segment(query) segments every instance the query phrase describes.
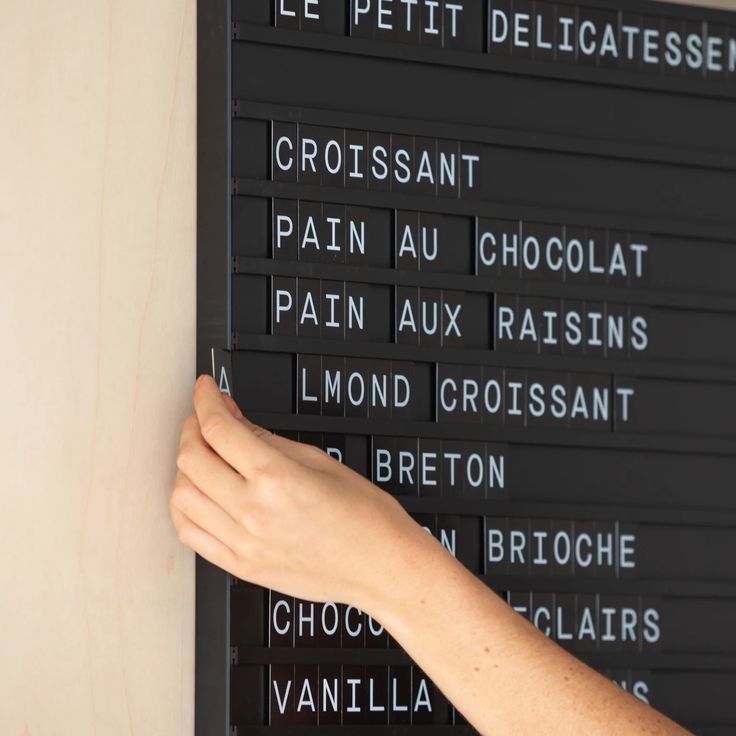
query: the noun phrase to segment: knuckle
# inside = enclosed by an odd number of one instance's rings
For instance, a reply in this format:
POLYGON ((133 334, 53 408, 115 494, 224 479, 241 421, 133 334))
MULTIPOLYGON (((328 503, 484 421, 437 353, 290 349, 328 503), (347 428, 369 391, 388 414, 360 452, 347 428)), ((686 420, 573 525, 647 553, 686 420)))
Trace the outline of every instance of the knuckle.
POLYGON ((191 488, 185 485, 179 484, 174 489, 171 496, 170 503, 172 507, 186 514, 192 507, 195 500, 195 496, 191 488))
POLYGON ((239 525, 249 533, 255 533, 258 526, 258 515, 251 507, 240 511, 238 518, 239 525))
POLYGON ((185 474, 194 467, 197 453, 196 448, 188 443, 181 447, 177 455, 176 461, 176 465, 179 470, 185 474))
POLYGON ((306 452, 316 460, 326 460, 332 458, 327 452, 317 446, 311 445, 306 446, 306 452))
POLYGON ((190 528, 187 524, 182 524, 177 530, 177 537, 180 542, 185 545, 188 545, 191 540, 191 533, 190 528))
POLYGON ((236 522, 242 529, 250 530, 251 526, 251 513, 248 509, 243 509, 236 515, 236 522))
POLYGON ((263 482, 270 485, 276 484, 283 471, 282 465, 274 461, 266 461, 255 464, 252 471, 253 475, 263 482))
POLYGON ((245 536, 241 535, 235 544, 234 552, 241 564, 245 563, 247 564, 253 558, 254 554, 253 543, 245 536))
POLYGON ((217 413, 206 418, 202 425, 201 429, 202 435, 207 442, 215 441, 223 432, 227 426, 227 419, 221 413, 217 413))
POLYGON ((240 518, 240 522, 242 526, 248 533, 251 538, 251 543, 256 539, 268 534, 267 528, 268 522, 267 514, 261 509, 252 506, 241 512, 240 518))
POLYGON ((262 439, 270 436, 274 433, 266 429, 257 425, 251 424, 251 430, 257 437, 262 439))

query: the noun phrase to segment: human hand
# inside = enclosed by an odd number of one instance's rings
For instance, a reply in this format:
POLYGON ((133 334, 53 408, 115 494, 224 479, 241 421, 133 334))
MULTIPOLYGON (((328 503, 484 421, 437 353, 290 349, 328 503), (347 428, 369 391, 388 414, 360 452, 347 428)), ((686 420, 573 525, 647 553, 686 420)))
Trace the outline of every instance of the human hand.
POLYGON ((237 577, 298 598, 315 601, 331 601, 355 605, 371 615, 378 615, 399 567, 404 570, 418 558, 414 553, 435 543, 432 537, 411 519, 395 499, 318 448, 279 437, 247 421, 231 398, 223 396, 210 376, 199 377, 194 390, 194 414, 186 419, 181 434, 177 478, 170 500, 170 512, 181 541, 209 561, 237 577))

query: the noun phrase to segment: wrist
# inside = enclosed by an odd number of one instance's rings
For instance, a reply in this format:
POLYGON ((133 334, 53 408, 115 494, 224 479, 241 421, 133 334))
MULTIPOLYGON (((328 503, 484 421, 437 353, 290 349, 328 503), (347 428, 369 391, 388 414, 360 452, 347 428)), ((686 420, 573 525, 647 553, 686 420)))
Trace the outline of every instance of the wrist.
POLYGON ((416 612, 425 606, 436 581, 446 578, 448 566, 460 566, 434 537, 416 522, 402 509, 401 516, 383 536, 380 553, 375 559, 381 560, 378 565, 372 565, 370 574, 366 578, 371 583, 366 590, 361 608, 373 618, 379 621, 397 638, 404 627, 416 618, 416 612))

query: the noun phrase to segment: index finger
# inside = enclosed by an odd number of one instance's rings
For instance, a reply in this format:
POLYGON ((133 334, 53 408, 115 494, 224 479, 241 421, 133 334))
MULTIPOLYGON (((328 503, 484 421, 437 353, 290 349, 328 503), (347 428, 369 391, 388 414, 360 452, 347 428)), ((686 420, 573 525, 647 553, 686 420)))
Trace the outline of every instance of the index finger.
POLYGON ((247 478, 253 475, 258 468, 276 461, 283 461, 285 456, 262 439, 245 424, 234 417, 225 402, 215 381, 209 376, 205 375, 197 380, 194 393, 194 407, 203 437, 213 450, 242 475, 247 478))

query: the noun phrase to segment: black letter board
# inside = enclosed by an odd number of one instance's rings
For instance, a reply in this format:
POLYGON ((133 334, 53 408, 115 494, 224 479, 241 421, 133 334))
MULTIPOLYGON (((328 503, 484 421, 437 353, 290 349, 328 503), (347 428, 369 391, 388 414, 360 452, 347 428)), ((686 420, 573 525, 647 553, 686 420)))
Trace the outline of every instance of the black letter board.
MULTIPOLYGON (((255 422, 322 448, 395 495, 425 528, 539 629, 626 689, 704 736, 736 731, 736 14, 632 0, 553 3, 535 0, 199 0, 198 371, 211 371, 255 422)), ((340 733, 473 733, 469 726, 375 620, 350 607, 294 600, 239 581, 197 560, 197 736, 340 733)))

